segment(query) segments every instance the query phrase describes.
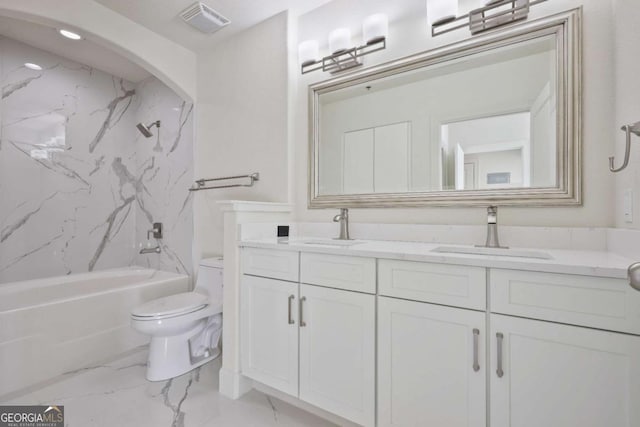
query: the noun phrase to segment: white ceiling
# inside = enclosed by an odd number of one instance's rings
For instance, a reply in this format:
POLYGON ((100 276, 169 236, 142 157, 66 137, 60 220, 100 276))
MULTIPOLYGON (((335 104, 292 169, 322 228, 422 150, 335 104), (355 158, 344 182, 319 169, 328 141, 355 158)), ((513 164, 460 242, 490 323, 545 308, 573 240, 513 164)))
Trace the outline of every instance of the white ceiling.
MULTIPOLYGON (((306 13, 332 0, 204 0, 205 3, 232 21, 228 26, 213 34, 204 34, 191 27, 179 18, 178 14, 195 2, 193 0, 94 0, 145 27, 193 51, 202 51, 268 18, 288 9, 296 16, 306 13)), ((49 52, 126 79, 133 82, 138 82, 152 75, 146 70, 111 50, 89 40, 84 39, 79 42, 69 40, 60 36, 55 28, 3 16, 0 16, 0 36, 5 36, 49 52)))
POLYGON ((212 34, 204 34, 193 28, 181 20, 178 15, 185 9, 193 4, 196 0, 94 0, 101 4, 145 27, 193 51, 200 51, 208 48, 268 18, 288 9, 295 15, 300 15, 331 1, 332 0, 204 0, 203 2, 230 20, 230 24, 217 32, 212 34))
POLYGON ((0 36, 5 36, 60 56, 89 66, 126 79, 132 82, 138 82, 150 76, 146 70, 111 50, 88 40, 72 41, 60 36, 55 28, 6 17, 0 15, 0 36))

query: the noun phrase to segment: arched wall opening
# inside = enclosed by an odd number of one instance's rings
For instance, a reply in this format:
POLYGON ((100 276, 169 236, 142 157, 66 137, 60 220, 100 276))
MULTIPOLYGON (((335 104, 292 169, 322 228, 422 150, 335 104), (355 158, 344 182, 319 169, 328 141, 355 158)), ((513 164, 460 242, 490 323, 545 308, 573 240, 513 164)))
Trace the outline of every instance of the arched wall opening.
POLYGON ((57 28, 64 27, 77 31, 88 39, 119 54, 148 71, 155 76, 184 99, 195 103, 197 97, 196 93, 197 57, 195 53, 167 39, 91 0, 67 0, 63 2, 39 1, 20 1, 0 0, 0 15, 57 28))
POLYGON ((8 2, 0 1, 0 78, 3 82, 0 103, 0 274, 0 283, 12 282, 137 265, 192 275, 193 198, 188 190, 193 181, 195 54, 152 33, 90 1, 34 2, 8 2), (60 27, 76 31, 88 41, 83 45, 63 39, 56 32, 60 27), (166 225, 162 240, 148 239, 146 233, 156 221, 166 225), (112 69, 100 68, 88 51, 120 64, 112 69), (139 132, 138 124, 148 125, 160 121, 161 126, 151 126, 151 136, 139 132), (160 253, 141 253, 141 248, 160 246, 160 253), (34 63, 42 68, 28 68, 26 63, 34 63), (47 44, 47 37, 56 39, 56 43, 47 44), (39 4, 36 13, 27 9, 39 4), (73 6, 86 10, 72 11, 73 6), (112 21, 108 25, 96 21, 112 21))

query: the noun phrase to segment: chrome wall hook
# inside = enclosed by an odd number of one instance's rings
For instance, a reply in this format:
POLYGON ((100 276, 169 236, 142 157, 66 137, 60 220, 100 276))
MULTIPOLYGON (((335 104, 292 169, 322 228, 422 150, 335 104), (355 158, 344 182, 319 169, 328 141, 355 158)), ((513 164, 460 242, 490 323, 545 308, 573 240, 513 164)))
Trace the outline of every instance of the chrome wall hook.
POLYGON ((636 122, 635 124, 622 126, 621 128, 626 134, 626 139, 625 154, 623 163, 621 167, 617 168, 614 167, 614 157, 609 157, 609 167, 610 171, 616 173, 621 171, 625 169, 628 165, 630 158, 631 135, 632 133, 640 138, 640 122, 636 122))

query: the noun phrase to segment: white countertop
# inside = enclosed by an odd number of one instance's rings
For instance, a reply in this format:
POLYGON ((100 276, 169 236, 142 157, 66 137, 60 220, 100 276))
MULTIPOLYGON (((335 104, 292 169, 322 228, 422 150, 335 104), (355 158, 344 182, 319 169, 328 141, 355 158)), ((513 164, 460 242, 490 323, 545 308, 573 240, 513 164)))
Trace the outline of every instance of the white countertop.
POLYGON ((239 247, 245 247, 354 256, 404 260, 473 266, 570 274, 626 279, 628 266, 635 261, 613 253, 602 251, 584 251, 572 250, 512 248, 547 253, 552 259, 542 259, 502 256, 432 252, 439 247, 450 246, 461 247, 462 245, 438 243, 356 240, 359 244, 343 247, 305 243, 305 241, 326 241, 330 243, 332 239, 305 238, 299 237, 286 242, 280 242, 275 238, 256 240, 245 240, 240 242, 239 247))

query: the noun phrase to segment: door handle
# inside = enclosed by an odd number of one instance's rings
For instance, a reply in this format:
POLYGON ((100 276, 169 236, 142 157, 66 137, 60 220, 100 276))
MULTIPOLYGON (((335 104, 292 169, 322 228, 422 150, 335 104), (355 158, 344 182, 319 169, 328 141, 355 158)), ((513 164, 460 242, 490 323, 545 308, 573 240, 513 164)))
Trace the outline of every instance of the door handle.
POLYGON ((496 334, 497 342, 497 368, 496 373, 499 378, 502 378, 504 374, 503 367, 503 340, 504 336, 501 332, 496 334))
POLYGON ((307 325, 305 321, 303 319, 303 304, 306 300, 306 296, 305 298, 304 296, 300 298, 299 311, 299 321, 300 327, 306 327, 307 325))
POLYGON ((292 317, 292 303, 295 298, 295 296, 294 295, 290 295, 288 298, 288 324, 291 325, 295 323, 295 322, 292 317))
POLYGON ((475 328, 477 329, 473 329, 473 368, 474 372, 478 372, 480 370, 479 359, 479 337, 480 333, 479 329, 475 328))

